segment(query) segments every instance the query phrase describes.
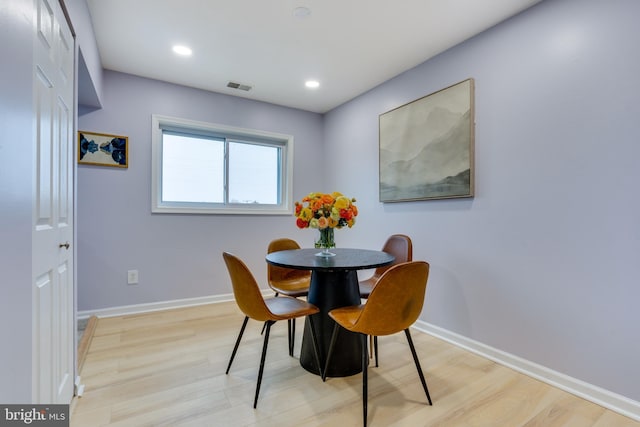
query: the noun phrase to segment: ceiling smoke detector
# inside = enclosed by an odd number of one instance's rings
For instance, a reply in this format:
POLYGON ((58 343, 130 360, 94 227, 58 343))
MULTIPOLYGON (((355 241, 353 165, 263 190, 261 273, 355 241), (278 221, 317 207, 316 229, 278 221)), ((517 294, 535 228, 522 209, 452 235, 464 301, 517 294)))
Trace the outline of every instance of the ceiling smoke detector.
POLYGON ((243 90, 244 91, 248 91, 252 89, 252 86, 239 83, 230 81, 227 83, 227 87, 235 89, 243 90))

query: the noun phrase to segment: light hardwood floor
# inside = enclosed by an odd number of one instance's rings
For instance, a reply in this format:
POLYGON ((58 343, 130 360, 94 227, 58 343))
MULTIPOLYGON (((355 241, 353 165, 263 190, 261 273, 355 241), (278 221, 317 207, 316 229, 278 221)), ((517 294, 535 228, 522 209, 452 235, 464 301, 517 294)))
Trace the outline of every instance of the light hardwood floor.
MULTIPOLYGON (((361 375, 344 378, 328 378, 326 383, 300 366, 298 360, 303 322, 299 319, 294 358, 288 355, 286 322, 278 322, 272 329, 264 376, 257 408, 252 407, 262 342, 260 323, 250 320, 229 375, 224 374, 243 316, 232 302, 137 315, 99 319, 81 374, 85 388, 83 397, 75 399, 72 405, 71 427, 107 426, 362 426, 361 375)), ((380 368, 369 367, 369 426, 552 426, 640 427, 640 423, 526 376, 423 333, 415 331, 412 335, 426 377, 434 406, 428 406, 404 334, 379 338, 380 368)))

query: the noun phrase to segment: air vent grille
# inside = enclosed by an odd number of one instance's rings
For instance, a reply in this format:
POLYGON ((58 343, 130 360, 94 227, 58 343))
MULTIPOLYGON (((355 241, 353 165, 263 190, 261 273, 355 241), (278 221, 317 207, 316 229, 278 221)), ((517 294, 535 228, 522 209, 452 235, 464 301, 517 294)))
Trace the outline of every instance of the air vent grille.
POLYGON ((252 89, 252 86, 239 83, 230 81, 227 83, 227 87, 235 89, 243 90, 244 91, 248 91, 252 89))

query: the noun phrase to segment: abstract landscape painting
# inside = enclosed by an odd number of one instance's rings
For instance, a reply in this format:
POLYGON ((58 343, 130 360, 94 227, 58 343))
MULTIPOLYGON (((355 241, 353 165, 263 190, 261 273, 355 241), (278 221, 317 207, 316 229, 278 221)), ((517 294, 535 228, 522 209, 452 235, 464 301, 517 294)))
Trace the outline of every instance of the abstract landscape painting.
POLYGON ((468 79, 461 82, 382 114, 379 118, 379 189, 381 202, 391 202, 466 197, 473 197, 474 191, 474 79, 468 79))

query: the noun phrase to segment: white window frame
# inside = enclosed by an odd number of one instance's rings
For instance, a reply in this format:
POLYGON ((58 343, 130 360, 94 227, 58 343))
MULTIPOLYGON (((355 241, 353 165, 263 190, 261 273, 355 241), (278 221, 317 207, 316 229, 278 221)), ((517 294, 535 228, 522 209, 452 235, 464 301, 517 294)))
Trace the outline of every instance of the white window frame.
POLYGON ((239 214, 262 215, 293 215, 293 209, 292 190, 294 137, 289 135, 203 122, 154 114, 152 118, 152 213, 209 214, 239 214), (257 204, 190 203, 166 202, 162 200, 162 143, 163 129, 178 131, 188 133, 197 133, 232 139, 238 139, 251 142, 262 143, 281 147, 282 152, 279 193, 281 197, 280 203, 275 205, 257 204))

